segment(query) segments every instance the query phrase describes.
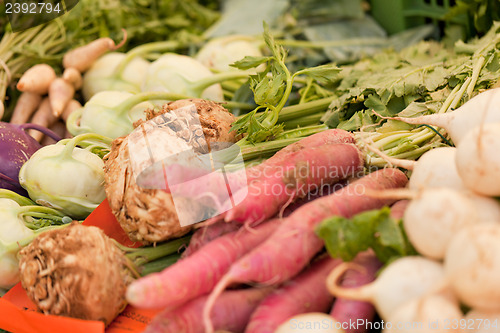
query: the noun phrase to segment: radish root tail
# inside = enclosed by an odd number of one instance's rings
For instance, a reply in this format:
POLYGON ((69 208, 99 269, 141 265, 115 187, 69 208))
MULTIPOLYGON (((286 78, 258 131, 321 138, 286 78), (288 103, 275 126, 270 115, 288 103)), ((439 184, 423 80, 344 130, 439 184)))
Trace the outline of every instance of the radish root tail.
POLYGON ((358 271, 362 274, 366 274, 366 270, 363 266, 353 263, 349 263, 345 262, 340 264, 335 268, 331 271, 326 280, 326 285, 329 292, 336 297, 349 299, 361 301, 371 301, 372 292, 371 288, 372 284, 367 284, 359 287, 351 288, 345 288, 340 286, 340 278, 350 269, 358 271))
POLYGON ((211 313, 215 303, 217 299, 224 291, 227 287, 232 282, 232 276, 227 274, 222 277, 222 278, 216 285, 211 293, 208 297, 204 306, 202 314, 203 324, 205 329, 205 333, 214 333, 214 329, 213 324, 211 318, 211 313))
POLYGON ((120 48, 126 43, 127 39, 127 33, 126 29, 122 28, 123 34, 123 39, 117 44, 113 47, 109 49, 112 51, 114 51, 120 48))

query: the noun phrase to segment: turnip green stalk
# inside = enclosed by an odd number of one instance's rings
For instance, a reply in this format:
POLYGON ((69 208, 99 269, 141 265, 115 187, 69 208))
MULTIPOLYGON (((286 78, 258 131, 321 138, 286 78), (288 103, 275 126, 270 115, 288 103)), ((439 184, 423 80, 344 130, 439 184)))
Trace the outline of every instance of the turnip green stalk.
MULTIPOLYGON (((150 103, 141 104, 146 101, 163 100, 168 100, 173 101, 183 99, 189 99, 189 96, 175 93, 156 91, 139 93, 134 95, 129 93, 117 91, 104 91, 93 96, 81 109, 77 110, 70 115, 67 122, 67 127, 71 134, 76 135, 86 133, 95 133, 109 137, 113 139, 122 136, 129 134, 133 129, 133 123, 138 120, 145 117, 144 112, 147 109, 152 109, 155 107, 150 103)), ((249 106, 244 103, 226 102, 222 105, 227 108, 233 107, 246 108, 249 106)))
POLYGON ((95 140, 101 141, 101 148, 109 147, 112 139, 91 133, 77 136, 69 140, 60 142, 56 144, 43 147, 36 152, 22 167, 19 174, 19 182, 28 192, 31 199, 44 206, 55 208, 75 219, 84 219, 105 199, 104 184, 104 164, 101 158, 88 150, 76 146, 84 140, 94 140, 86 147, 96 148, 95 140))
POLYGON ((14 192, 8 190, 0 189, 0 216, 2 223, 0 223, 0 288, 9 288, 19 281, 19 275, 17 253, 22 247, 27 245, 40 233, 50 229, 57 228, 71 221, 71 219, 55 209, 36 205, 33 201, 14 192))

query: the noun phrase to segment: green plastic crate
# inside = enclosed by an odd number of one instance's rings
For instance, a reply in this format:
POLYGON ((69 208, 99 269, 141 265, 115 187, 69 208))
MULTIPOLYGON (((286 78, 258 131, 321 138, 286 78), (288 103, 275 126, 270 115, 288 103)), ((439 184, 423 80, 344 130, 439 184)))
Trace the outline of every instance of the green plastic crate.
MULTIPOLYGON (((454 0, 370 0, 371 10, 371 14, 384 29, 390 34, 397 33, 413 27, 430 23, 439 24, 443 17, 448 11, 450 7, 454 5, 454 0)), ((454 18, 454 23, 462 26, 466 31, 468 28, 468 20, 466 15, 454 18)))

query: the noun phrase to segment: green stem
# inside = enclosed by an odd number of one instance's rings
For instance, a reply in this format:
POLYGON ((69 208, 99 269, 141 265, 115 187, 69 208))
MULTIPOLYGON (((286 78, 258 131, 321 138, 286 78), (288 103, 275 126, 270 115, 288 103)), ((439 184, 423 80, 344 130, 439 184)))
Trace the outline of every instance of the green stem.
POLYGON ((232 80, 249 78, 249 74, 244 72, 238 71, 233 71, 231 72, 227 72, 216 74, 190 83, 190 90, 194 92, 196 96, 201 96, 204 90, 213 85, 222 82, 232 80))
POLYGON ((68 141, 65 146, 61 154, 62 158, 66 159, 70 159, 72 158, 72 154, 74 149, 79 142, 90 139, 96 139, 101 141, 105 143, 109 146, 111 145, 112 141, 112 139, 95 133, 85 133, 76 136, 68 141))
POLYGON ((338 98, 335 96, 320 99, 300 104, 284 107, 280 113, 278 118, 278 122, 284 122, 304 116, 319 112, 324 112, 332 102, 334 100, 338 98))
POLYGON ((300 127, 313 125, 319 123, 324 114, 323 112, 318 112, 320 113, 317 113, 295 119, 290 120, 284 123, 285 125, 285 129, 291 129, 296 127, 300 127))
POLYGON ((28 206, 37 205, 31 200, 10 190, 4 189, 0 189, 0 198, 4 198, 12 200, 19 204, 21 206, 28 206))
POLYGON ((280 45, 289 47, 306 48, 318 48, 322 49, 326 47, 335 47, 350 46, 379 45, 387 45, 388 40, 384 38, 354 38, 350 39, 327 41, 314 41, 298 40, 278 39, 274 40, 280 45))
MULTIPOLYGON (((29 214, 34 213, 38 214, 39 213, 56 218, 58 217, 61 218, 67 216, 57 210, 49 207, 33 205, 29 205, 31 206, 22 206, 16 209, 16 212, 20 215, 31 215, 29 214)), ((47 218, 49 217, 44 217, 47 218)))
POLYGON ((126 248, 122 246, 122 250, 126 251, 126 256, 137 266, 141 266, 148 262, 173 254, 178 253, 181 248, 189 243, 191 236, 186 236, 170 241, 166 242, 160 245, 155 246, 151 246, 139 248, 126 248))
POLYGON ((137 270, 141 276, 145 276, 152 273, 159 272, 160 272, 166 268, 176 263, 180 258, 180 254, 172 254, 145 264, 137 270))

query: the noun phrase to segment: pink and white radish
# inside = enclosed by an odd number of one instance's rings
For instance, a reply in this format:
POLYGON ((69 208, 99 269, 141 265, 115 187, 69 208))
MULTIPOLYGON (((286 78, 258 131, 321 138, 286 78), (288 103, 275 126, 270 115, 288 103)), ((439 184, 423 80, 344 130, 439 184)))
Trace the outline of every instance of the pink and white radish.
MULTIPOLYGON (((500 196, 500 119, 496 123, 491 123, 479 125, 470 131, 458 145, 456 156, 456 165, 458 172, 464 183, 470 190, 486 196, 500 196)), ((498 99, 490 102, 497 103, 489 109, 500 108, 500 94, 496 94, 498 99)), ((498 112, 500 118, 500 112, 498 112)))
POLYGON ((500 288, 497 287, 500 280, 500 223, 486 223, 466 227, 457 233, 453 238, 448 246, 444 260, 444 268, 446 276, 454 292, 462 303, 478 310, 500 312, 500 288))
POLYGON ((445 277, 444 270, 441 264, 435 261, 419 256, 408 256, 396 260, 384 269, 374 282, 355 288, 344 288, 339 285, 338 281, 348 269, 359 267, 350 263, 344 263, 340 265, 332 271, 327 280, 327 285, 330 292, 337 297, 370 302, 374 305, 382 319, 386 320, 402 305, 427 293, 433 289, 438 287, 443 282, 445 277))

